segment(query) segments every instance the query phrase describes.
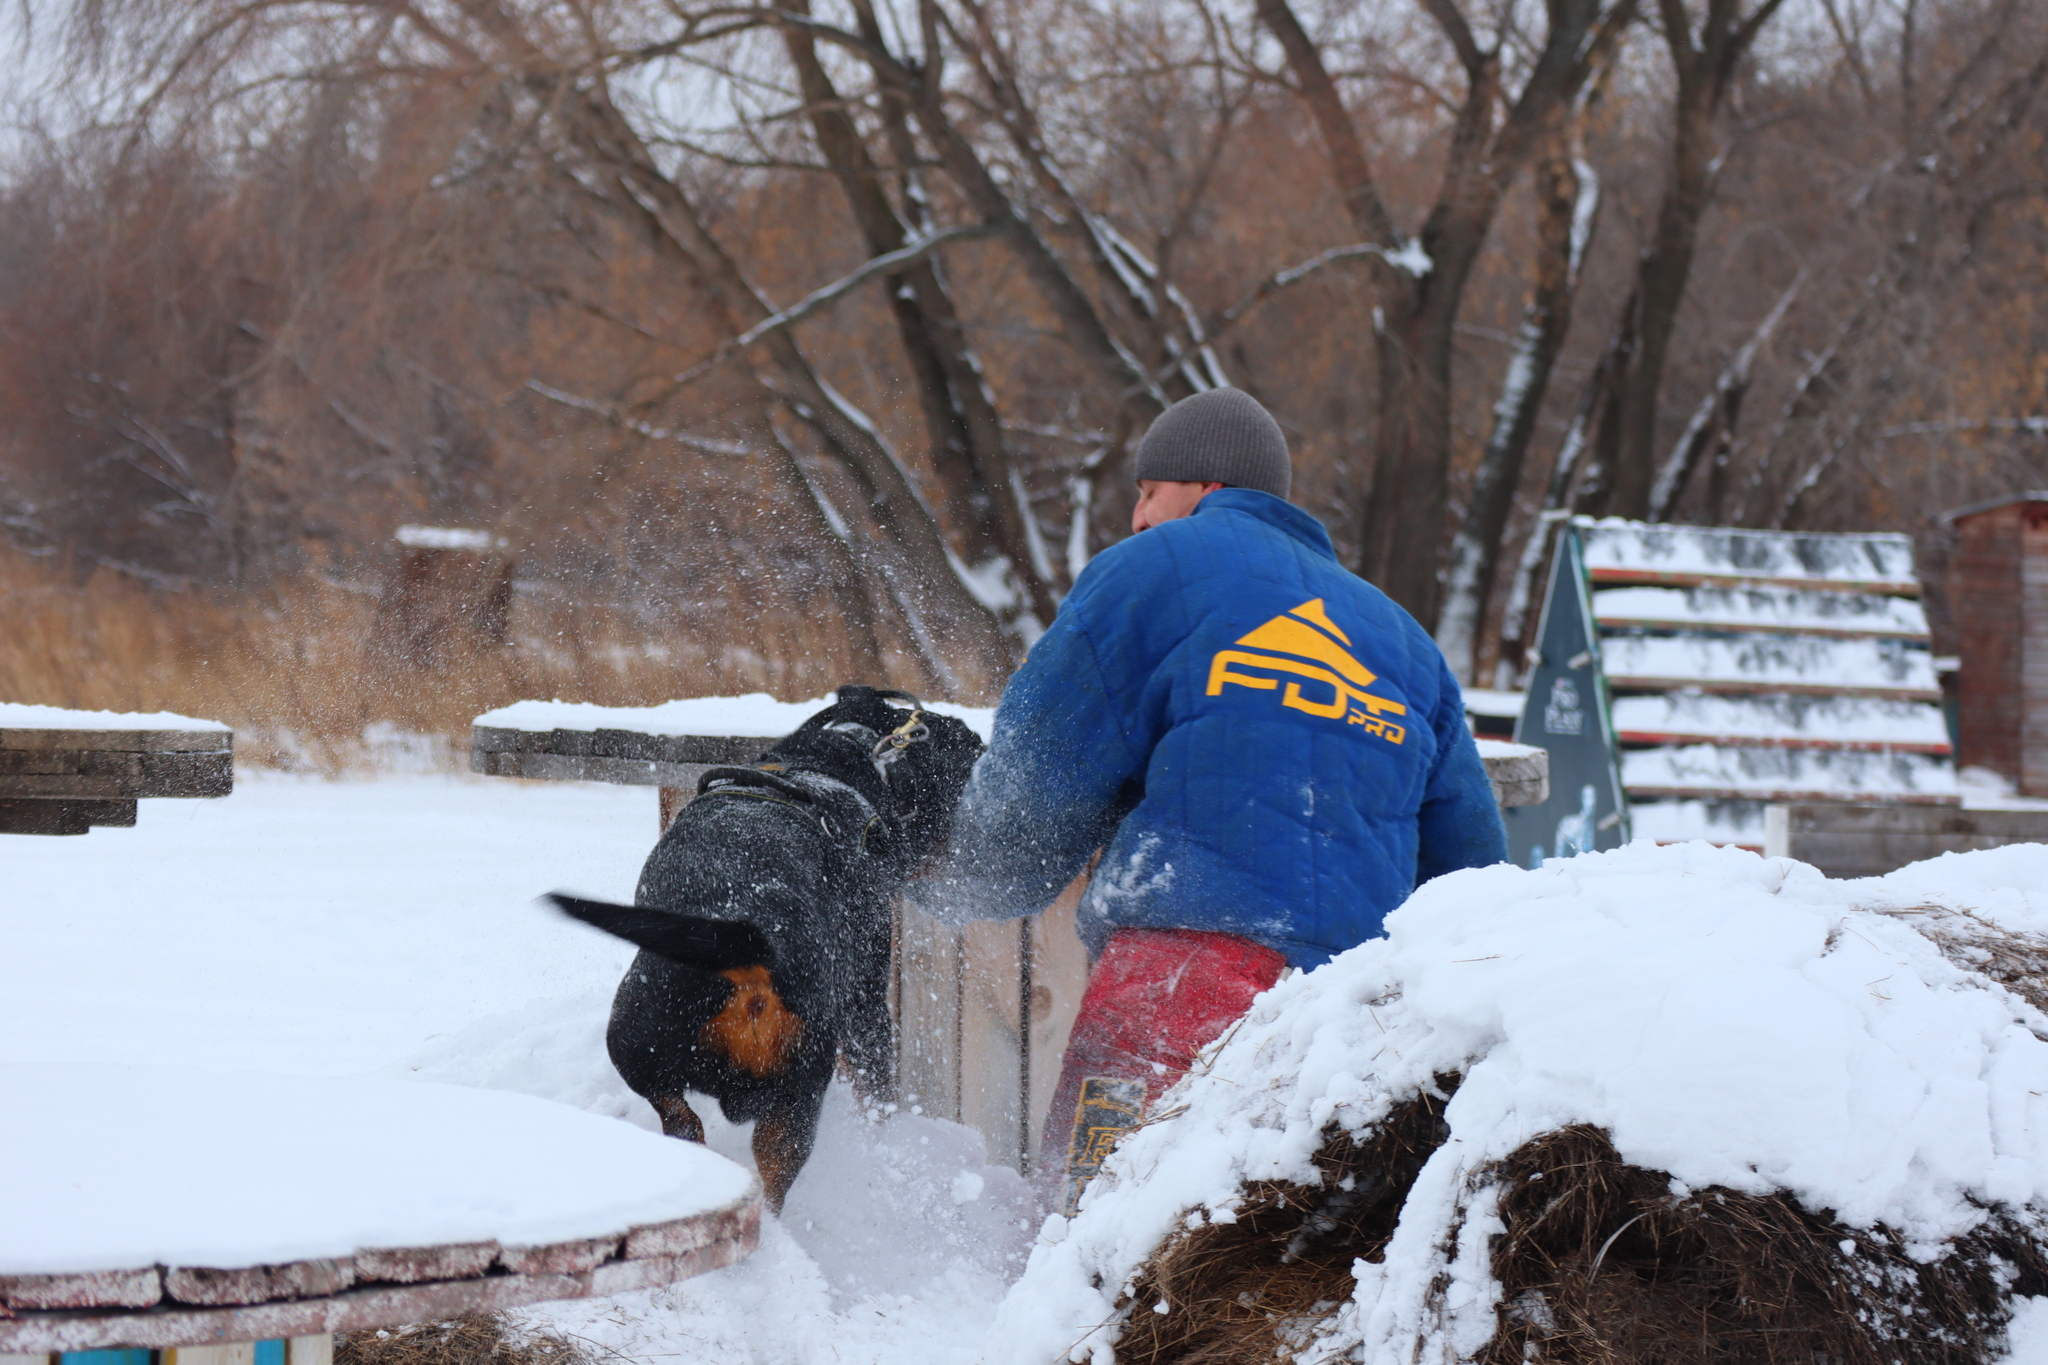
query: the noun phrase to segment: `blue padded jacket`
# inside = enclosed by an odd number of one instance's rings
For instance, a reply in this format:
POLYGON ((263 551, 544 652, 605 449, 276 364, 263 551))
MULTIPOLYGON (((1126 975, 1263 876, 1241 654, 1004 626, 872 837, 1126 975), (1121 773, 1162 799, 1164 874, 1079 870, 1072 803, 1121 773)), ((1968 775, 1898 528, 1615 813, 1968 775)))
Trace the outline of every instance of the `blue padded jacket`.
POLYGON ((1238 933, 1283 951, 1294 965, 1311 966, 1380 932, 1383 917, 1430 876, 1505 859, 1503 827, 1464 715, 1459 690, 1435 644, 1407 612, 1338 564, 1325 529, 1312 516, 1265 492, 1224 488, 1204 498, 1193 515, 1149 529, 1105 551, 1091 563, 1001 698, 990 748, 979 761, 956 817, 951 863, 917 898, 946 918, 1007 918, 1042 910, 1106 842, 1080 911, 1081 935, 1097 950, 1114 927, 1190 928, 1238 933))

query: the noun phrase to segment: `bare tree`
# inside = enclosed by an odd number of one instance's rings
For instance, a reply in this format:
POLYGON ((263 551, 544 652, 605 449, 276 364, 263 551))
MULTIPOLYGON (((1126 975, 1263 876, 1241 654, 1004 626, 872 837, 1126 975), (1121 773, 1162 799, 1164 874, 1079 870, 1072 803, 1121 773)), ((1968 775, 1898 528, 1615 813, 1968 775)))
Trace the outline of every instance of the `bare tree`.
POLYGON ((1520 91, 1510 97, 1502 86, 1508 25, 1483 42, 1454 0, 1426 0, 1423 6, 1453 51, 1466 83, 1454 119, 1437 196, 1413 239, 1400 231, 1382 193, 1357 127, 1320 49, 1285 0, 1258 0, 1257 15, 1281 42, 1294 85, 1316 122, 1340 195, 1361 239, 1379 248, 1371 263, 1377 302, 1379 416, 1372 485, 1361 516, 1359 570, 1428 626, 1436 621, 1440 590, 1439 557, 1446 524, 1451 457, 1451 376, 1454 330, 1471 272, 1486 243, 1505 191, 1560 121, 1633 14, 1633 0, 1548 0, 1545 36, 1529 60, 1520 91))
POLYGON ((1553 369, 1566 338, 1597 219, 1600 199, 1599 177, 1585 156, 1579 131, 1585 117, 1583 100, 1566 127, 1551 132, 1535 167, 1538 210, 1536 278, 1494 408, 1492 427, 1473 481, 1466 514, 1451 542, 1444 601, 1435 635, 1456 677, 1476 682, 1481 628, 1494 588, 1502 544, 1527 455, 1553 369))
POLYGON ((1605 372, 1614 387, 1613 401, 1605 405, 1594 438, 1589 485, 1599 490, 1601 511, 1641 519, 1650 514, 1660 396, 1668 355, 1694 261, 1701 219, 1707 210, 1724 157, 1715 140, 1718 118, 1734 75, 1783 0, 1757 0, 1745 10, 1744 0, 1706 0, 1697 28, 1683 0, 1658 0, 1659 24, 1675 82, 1672 137, 1666 184, 1650 240, 1641 257, 1613 362, 1605 372))

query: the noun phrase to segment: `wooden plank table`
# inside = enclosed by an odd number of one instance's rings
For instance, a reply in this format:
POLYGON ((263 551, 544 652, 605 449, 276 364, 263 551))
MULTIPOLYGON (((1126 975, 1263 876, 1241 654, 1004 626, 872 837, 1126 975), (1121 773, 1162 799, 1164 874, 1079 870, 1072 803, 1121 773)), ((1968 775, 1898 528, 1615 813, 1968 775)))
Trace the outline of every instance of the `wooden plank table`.
POLYGON ((109 1349, 178 1350, 181 1365, 318 1365, 331 1358, 331 1334, 431 1321, 544 1301, 603 1296, 663 1285, 736 1262, 758 1245, 761 1188, 744 1169, 710 1152, 608 1118, 524 1095, 387 1079, 275 1077, 145 1067, 66 1068, 0 1065, 0 1147, 25 1166, 0 1218, 0 1360, 109 1349))
POLYGON ((92 827, 133 827, 139 798, 218 798, 232 793, 232 730, 213 722, 168 714, 122 714, 0 703, 0 833, 59 835, 86 834, 92 827))

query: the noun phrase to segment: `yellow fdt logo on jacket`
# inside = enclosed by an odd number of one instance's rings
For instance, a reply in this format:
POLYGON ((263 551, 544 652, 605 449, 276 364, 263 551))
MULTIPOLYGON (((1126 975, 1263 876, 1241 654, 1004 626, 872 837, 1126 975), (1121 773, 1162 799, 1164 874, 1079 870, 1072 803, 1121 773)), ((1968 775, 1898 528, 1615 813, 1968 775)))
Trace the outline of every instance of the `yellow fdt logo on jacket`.
POLYGON ((1342 718, 1398 746, 1406 738, 1403 726, 1385 717, 1406 715, 1406 705, 1365 691, 1377 678, 1348 652, 1350 638, 1329 618, 1322 599, 1313 599, 1269 620, 1212 657, 1206 695, 1220 695, 1225 684, 1270 691, 1283 689, 1279 701, 1285 706, 1328 719, 1342 718), (1305 695, 1298 677, 1332 688, 1328 701, 1305 695))

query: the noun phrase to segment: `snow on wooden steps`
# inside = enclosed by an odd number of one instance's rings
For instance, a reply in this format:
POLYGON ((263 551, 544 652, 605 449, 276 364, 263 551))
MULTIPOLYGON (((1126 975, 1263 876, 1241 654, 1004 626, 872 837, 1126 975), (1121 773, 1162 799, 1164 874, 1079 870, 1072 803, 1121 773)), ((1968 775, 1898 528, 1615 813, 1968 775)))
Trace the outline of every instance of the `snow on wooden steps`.
POLYGON ((1926 644, 1929 632, 1924 610, 1918 601, 1870 593, 1820 591, 1769 586, 1717 587, 1670 587, 1640 586, 1603 589, 1592 594, 1594 613, 1600 627, 1892 638, 1926 644))
POLYGON ((1602 654, 1609 685, 1619 690, 1671 690, 1691 687, 1707 692, 1855 696, 1938 702, 1941 694, 1931 654, 1895 640, 1819 638, 1800 636, 1624 635, 1603 639, 1602 654))
POLYGON ((1960 799, 1952 766, 1943 758, 1918 753, 1814 750, 1700 744, 1624 751, 1622 762, 1623 783, 1632 798, 1754 799, 1958 805, 1960 799))
POLYGON ((1724 695, 1685 691, 1619 697, 1611 708, 1618 737, 1624 745, 1713 743, 1786 748, 1888 750, 1938 755, 1950 754, 1950 740, 1941 710, 1934 704, 1873 697, 1752 694, 1724 695))
POLYGON ((1959 799, 1910 538, 1892 534, 1808 534, 1581 519, 1574 524, 1582 542, 1617 740, 1634 833, 1663 841, 1693 838, 1757 847, 1767 802, 1812 801, 1955 805, 1959 799))
POLYGON ((1595 584, 1622 583, 1723 586, 1761 584, 1918 597, 1920 589, 1913 565, 1910 537, 1886 533, 1810 534, 1644 523, 1610 518, 1579 521, 1588 575, 1595 584))

